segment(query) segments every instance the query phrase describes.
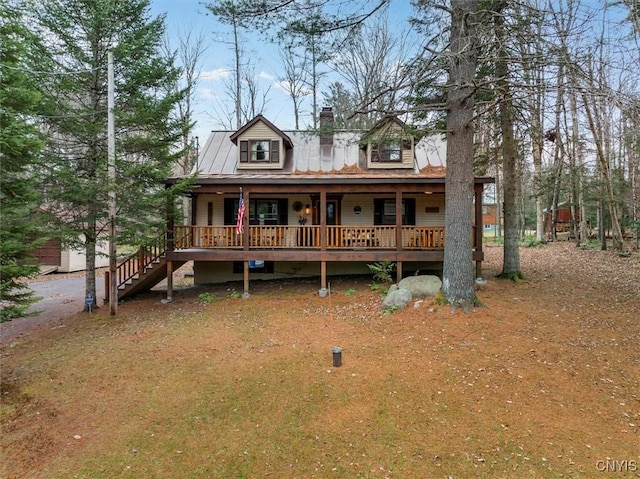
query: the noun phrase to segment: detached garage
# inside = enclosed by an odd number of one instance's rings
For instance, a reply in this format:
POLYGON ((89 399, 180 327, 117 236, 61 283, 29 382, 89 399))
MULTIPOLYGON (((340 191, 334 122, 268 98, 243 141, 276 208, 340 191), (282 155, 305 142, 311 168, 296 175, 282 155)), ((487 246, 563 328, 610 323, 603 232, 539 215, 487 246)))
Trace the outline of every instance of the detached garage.
MULTIPOLYGON (((86 256, 83 250, 62 249, 60 239, 51 239, 35 251, 34 254, 40 265, 48 267, 49 272, 54 272, 67 273, 85 270, 86 266, 86 256)), ((107 267, 109 264, 108 251, 108 247, 107 243, 102 244, 98 243, 96 250, 96 267, 107 267)))

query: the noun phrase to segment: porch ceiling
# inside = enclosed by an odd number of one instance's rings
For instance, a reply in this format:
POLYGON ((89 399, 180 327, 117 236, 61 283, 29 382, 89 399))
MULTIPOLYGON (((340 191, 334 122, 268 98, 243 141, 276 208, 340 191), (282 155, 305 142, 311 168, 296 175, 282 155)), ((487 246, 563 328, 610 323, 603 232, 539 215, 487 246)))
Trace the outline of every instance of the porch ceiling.
MULTIPOLYGON (((386 192, 391 193, 399 191, 406 193, 445 193, 445 178, 430 178, 424 177, 402 178, 338 177, 308 177, 296 176, 295 178, 277 175, 244 175, 240 177, 236 175, 218 175, 198 178, 197 184, 192 187, 191 191, 196 194, 212 194, 236 193, 241 186, 245 192, 279 193, 288 194, 313 191, 317 192, 324 191, 331 193, 377 193, 386 192)), ((494 182, 494 178, 486 177, 476 177, 474 183, 478 186, 494 182)), ((167 185, 175 184, 179 179, 168 179, 167 185)))

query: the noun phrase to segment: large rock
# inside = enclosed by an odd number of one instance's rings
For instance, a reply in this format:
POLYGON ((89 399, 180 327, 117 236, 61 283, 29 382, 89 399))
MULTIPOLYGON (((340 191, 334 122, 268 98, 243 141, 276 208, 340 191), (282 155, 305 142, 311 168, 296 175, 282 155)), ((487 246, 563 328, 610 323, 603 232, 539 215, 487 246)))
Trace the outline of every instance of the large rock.
POLYGON ((434 297, 441 290, 442 283, 439 277, 434 275, 421 275, 417 276, 412 276, 404 278, 398 283, 399 288, 409 290, 413 298, 421 298, 434 297))
POLYGON ((384 300, 382 305, 384 309, 397 309, 404 308, 408 305, 412 298, 410 291, 400 288, 390 288, 388 294, 384 300))

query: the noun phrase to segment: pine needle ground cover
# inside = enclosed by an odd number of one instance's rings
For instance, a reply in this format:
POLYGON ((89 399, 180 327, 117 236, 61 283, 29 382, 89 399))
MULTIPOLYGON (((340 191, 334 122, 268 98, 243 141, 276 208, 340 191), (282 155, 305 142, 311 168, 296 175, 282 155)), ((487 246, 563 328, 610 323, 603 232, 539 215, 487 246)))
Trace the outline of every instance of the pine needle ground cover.
POLYGON ((382 314, 380 292, 370 289, 368 278, 332 280, 330 298, 318 298, 318 280, 252 284, 252 297, 243 301, 229 285, 179 290, 172 304, 161 304, 158 291, 122 304, 115 320, 105 307, 92 315, 79 314, 25 335, 2 347, 1 476, 8 478, 147 478, 338 477, 385 478, 432 477, 477 478, 636 477, 640 474, 640 268, 637 257, 621 258, 610 252, 579 249, 569 243, 522 249, 522 265, 528 279, 517 284, 492 277, 500 271, 500 247, 487 247, 486 283, 477 292, 484 305, 470 314, 456 313, 427 301, 392 314, 382 314), (332 367, 332 346, 343 348, 342 367, 332 367), (213 300, 199 300, 206 291, 213 300))

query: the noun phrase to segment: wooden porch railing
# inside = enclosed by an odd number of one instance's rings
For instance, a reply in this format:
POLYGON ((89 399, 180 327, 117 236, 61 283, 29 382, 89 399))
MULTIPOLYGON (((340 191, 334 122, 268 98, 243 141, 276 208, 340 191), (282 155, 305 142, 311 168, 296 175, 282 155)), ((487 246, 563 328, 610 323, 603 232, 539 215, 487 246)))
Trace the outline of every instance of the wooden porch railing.
MULTIPOLYGON (((249 229, 249 249, 319 249, 321 245, 321 228, 317 225, 302 226, 290 225, 251 225, 249 229)), ((392 225, 376 226, 359 226, 340 225, 326 227, 326 249, 397 249, 396 227, 392 225)), ((245 233, 238 235, 235 231, 235 226, 175 226, 174 250, 193 248, 228 249, 243 249, 245 233)), ((444 249, 445 234, 443 226, 402 226, 401 233, 402 249, 444 249)))
POLYGON ((403 226, 402 231, 403 245, 408 249, 444 249, 444 227, 415 227, 403 226))

